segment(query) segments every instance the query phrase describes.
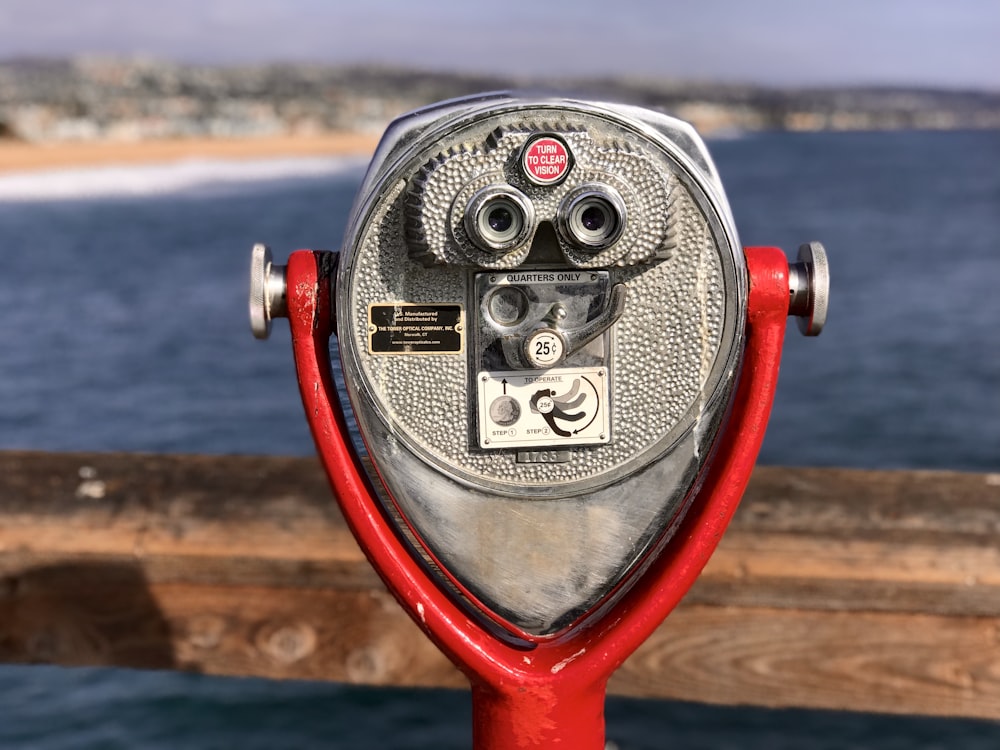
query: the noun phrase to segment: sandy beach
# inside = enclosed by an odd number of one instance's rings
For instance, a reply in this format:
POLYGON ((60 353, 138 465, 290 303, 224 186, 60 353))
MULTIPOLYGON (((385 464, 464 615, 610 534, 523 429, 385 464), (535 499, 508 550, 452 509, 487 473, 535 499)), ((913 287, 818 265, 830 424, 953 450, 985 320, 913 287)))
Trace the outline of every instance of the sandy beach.
POLYGON ((371 155, 377 144, 377 136, 364 133, 335 132, 315 135, 235 139, 185 139, 161 141, 123 142, 85 142, 37 144, 0 139, 0 174, 4 174, 128 164, 163 164, 189 159, 213 159, 236 160, 320 156, 371 155))

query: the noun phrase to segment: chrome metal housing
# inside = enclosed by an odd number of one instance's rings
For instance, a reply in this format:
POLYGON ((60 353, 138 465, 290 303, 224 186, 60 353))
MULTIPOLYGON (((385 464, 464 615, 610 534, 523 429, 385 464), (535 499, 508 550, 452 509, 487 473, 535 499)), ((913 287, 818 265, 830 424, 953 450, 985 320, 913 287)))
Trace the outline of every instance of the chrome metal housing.
MULTIPOLYGON (((386 496, 386 508, 421 559, 470 611, 520 637, 546 637, 579 625, 623 592, 646 558, 667 542, 691 501, 726 414, 739 372, 746 316, 747 276, 743 253, 716 169, 702 141, 688 124, 641 108, 554 98, 526 98, 500 93, 454 101, 405 115, 390 126, 377 149, 349 221, 339 266, 337 312, 339 346, 346 391, 386 496), (553 435, 551 442, 498 448, 484 443, 483 423, 518 426, 530 416, 528 402, 484 401, 483 380, 493 377, 485 364, 507 336, 545 338, 568 348, 554 370, 538 369, 539 358, 503 366, 490 387, 499 388, 504 368, 531 379, 566 377, 549 391, 562 402, 562 419, 573 419, 580 394, 601 405, 609 428, 581 443, 553 435), (515 190, 528 200, 523 239, 509 248, 485 248, 473 241, 468 211, 483 190, 515 190), (560 205, 597 185, 621 204, 621 232, 603 247, 582 247, 560 230, 560 205), (526 141, 539 133, 554 134, 572 150, 572 168, 556 185, 537 185, 517 171, 517 161, 526 141), (372 348, 373 309, 393 309, 417 331, 432 331, 457 305, 461 319, 446 341, 426 337, 391 351, 372 348), (589 332, 571 352, 564 330, 589 332), (516 289, 504 298, 486 298, 505 285, 516 289)), ((552 403, 536 391, 529 407, 552 403)))

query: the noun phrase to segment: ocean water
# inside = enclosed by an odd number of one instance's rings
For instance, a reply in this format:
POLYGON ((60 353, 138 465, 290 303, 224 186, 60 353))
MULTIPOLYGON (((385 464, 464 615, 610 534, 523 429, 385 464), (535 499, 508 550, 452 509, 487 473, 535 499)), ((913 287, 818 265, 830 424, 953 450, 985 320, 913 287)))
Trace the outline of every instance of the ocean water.
MULTIPOLYGON (((362 169, 356 162, 308 161, 238 166, 208 163, 0 178, 0 236, 4 260, 0 448, 309 455, 313 450, 299 404, 286 324, 279 320, 266 344, 251 338, 245 312, 249 248, 258 240, 271 244, 279 258, 300 247, 337 248, 362 169)), ((1000 133, 988 132, 919 133, 757 134, 710 143, 736 216, 743 245, 779 244, 793 257, 798 243, 818 239, 827 245, 833 277, 830 318, 822 337, 805 340, 791 322, 776 405, 760 461, 771 464, 1000 471, 1000 133)), ((470 745, 470 701, 463 691, 375 690, 327 684, 230 679, 171 673, 0 666, 0 747, 31 748, 458 748, 470 745)), ((877 748, 993 748, 1000 745, 1000 723, 794 710, 777 711, 610 698, 607 736, 622 750, 654 748, 877 748)))

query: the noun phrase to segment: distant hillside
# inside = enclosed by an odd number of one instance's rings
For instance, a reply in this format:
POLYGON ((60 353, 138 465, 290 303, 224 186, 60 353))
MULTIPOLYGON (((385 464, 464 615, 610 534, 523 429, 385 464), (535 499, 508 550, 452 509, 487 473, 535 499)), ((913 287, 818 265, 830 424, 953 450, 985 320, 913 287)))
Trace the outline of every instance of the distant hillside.
POLYGON ((640 79, 565 80, 512 79, 396 69, 277 65, 235 68, 190 66, 160 62, 99 60, 14 60, 0 63, 0 136, 38 142, 77 140, 133 140, 203 136, 224 138, 340 130, 380 131, 395 115, 432 102, 479 91, 518 88, 537 88, 640 104, 687 119, 703 132, 759 130, 844 130, 1000 128, 1000 92, 984 92, 886 88, 784 89, 640 79))

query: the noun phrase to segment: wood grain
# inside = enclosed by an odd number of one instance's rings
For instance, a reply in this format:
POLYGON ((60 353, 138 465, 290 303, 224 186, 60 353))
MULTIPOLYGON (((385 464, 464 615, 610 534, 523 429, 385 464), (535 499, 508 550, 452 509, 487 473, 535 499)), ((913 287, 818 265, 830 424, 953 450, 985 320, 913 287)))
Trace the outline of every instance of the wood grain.
MULTIPOLYGON (((386 592, 349 534, 315 459, 252 457, 0 452, 0 661, 177 669, 206 673, 334 680, 361 684, 463 687, 466 681, 424 637, 386 592)), ((1000 718, 1000 559, 996 547, 1000 522, 1000 475, 760 467, 755 473, 746 498, 722 544, 684 603, 614 677, 610 688, 619 694, 721 703, 1000 718)))

